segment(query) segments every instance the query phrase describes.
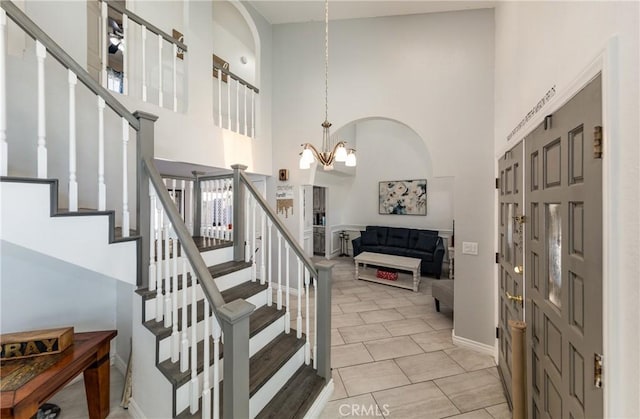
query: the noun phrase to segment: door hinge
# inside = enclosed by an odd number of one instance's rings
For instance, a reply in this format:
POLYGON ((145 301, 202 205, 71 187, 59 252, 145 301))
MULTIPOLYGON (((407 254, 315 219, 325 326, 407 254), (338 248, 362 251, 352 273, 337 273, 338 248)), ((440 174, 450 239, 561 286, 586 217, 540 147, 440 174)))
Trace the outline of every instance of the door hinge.
POLYGON ((500 182, 499 178, 495 178, 495 189, 499 189, 500 187, 500 182))
POLYGON ((602 126, 595 126, 594 128, 593 139, 593 157, 596 159, 601 159, 602 157, 602 142, 603 138, 602 131, 602 126))
POLYGON ((496 339, 499 339, 500 337, 500 328, 498 327, 496 327, 496 339))
POLYGON ((603 385, 602 375, 603 373, 603 363, 604 363, 602 354, 594 353, 594 384, 596 388, 601 388, 603 385))
POLYGON ((495 263, 499 263, 499 254, 497 251, 495 254, 495 263))

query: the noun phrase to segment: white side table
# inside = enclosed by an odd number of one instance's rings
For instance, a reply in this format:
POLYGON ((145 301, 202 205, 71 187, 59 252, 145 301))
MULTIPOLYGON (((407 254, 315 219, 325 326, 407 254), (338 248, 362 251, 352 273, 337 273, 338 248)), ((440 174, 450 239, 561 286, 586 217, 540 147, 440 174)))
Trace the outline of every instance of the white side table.
POLYGON ((455 248, 453 247, 448 247, 449 268, 449 279, 454 279, 454 266, 455 252, 455 248))

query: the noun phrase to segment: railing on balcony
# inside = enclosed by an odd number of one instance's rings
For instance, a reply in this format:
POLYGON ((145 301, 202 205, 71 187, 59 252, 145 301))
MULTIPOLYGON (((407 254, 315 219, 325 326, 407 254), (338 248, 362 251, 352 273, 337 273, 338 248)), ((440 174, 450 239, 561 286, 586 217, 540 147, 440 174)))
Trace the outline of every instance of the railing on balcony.
POLYGON ((149 101, 149 91, 153 90, 157 92, 154 102, 160 107, 167 107, 177 113, 179 107, 179 74, 184 72, 184 67, 180 63, 183 59, 188 49, 182 41, 174 38, 154 25, 123 6, 112 1, 103 0, 101 4, 101 27, 102 39, 105 43, 101 50, 102 56, 102 85, 107 89, 109 80, 108 67, 108 51, 110 37, 114 37, 120 42, 117 46, 122 45, 122 86, 121 93, 139 97, 145 102, 149 101), (109 25, 109 8, 122 15, 121 32, 115 33, 113 27, 109 25), (150 62, 151 51, 148 51, 149 41, 153 46, 156 63, 150 62), (133 79, 136 83, 137 92, 133 92, 129 87, 133 79))
POLYGON ((251 138, 255 138, 256 134, 256 104, 258 97, 259 89, 233 73, 214 64, 213 69, 217 76, 217 82, 214 87, 214 105, 218 113, 214 117, 216 124, 220 127, 251 138))

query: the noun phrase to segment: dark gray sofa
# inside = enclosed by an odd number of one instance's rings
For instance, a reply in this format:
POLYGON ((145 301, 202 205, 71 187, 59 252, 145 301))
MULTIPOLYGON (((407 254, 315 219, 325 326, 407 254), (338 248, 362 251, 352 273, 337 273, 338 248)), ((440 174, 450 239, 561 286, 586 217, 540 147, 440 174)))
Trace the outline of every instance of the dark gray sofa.
POLYGON ((445 250, 442 238, 438 236, 438 231, 394 227, 372 226, 367 226, 365 231, 361 232, 361 236, 352 240, 354 256, 366 251, 401 256, 421 258, 421 274, 441 278, 442 264, 445 250))

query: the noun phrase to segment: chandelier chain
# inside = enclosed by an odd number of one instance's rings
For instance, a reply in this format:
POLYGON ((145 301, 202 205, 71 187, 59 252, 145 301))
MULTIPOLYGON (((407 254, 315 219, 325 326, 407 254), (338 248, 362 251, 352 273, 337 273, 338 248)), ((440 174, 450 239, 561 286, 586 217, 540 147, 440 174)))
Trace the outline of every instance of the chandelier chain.
POLYGON ((327 0, 325 2, 325 121, 328 121, 328 77, 329 55, 329 1, 327 0))

